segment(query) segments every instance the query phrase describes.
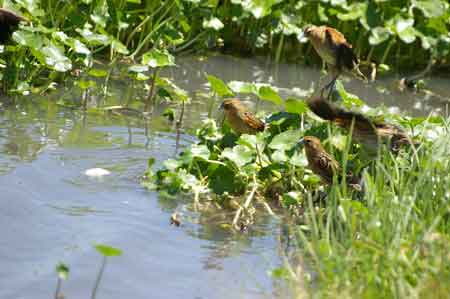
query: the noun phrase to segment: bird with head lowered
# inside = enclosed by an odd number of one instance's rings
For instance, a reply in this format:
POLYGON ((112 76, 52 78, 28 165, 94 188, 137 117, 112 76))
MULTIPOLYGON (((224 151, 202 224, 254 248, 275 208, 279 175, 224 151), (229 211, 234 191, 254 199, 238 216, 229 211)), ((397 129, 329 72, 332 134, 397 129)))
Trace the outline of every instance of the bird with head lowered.
POLYGON ((361 143, 369 150, 376 153, 381 141, 390 145, 389 149, 394 152, 398 152, 403 145, 418 145, 418 143, 413 141, 403 129, 393 124, 378 120, 372 120, 365 116, 357 112, 350 111, 340 107, 322 97, 312 97, 307 100, 308 106, 312 112, 321 118, 332 122, 338 126, 352 132, 352 138, 357 142, 361 143))

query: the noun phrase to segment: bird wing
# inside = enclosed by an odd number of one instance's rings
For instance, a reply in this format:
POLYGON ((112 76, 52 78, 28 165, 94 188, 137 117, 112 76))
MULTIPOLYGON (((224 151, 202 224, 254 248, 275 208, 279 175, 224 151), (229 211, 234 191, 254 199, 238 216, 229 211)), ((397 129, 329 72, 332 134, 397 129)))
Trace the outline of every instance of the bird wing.
POLYGON ((325 120, 333 121, 335 119, 336 115, 336 105, 326 100, 321 97, 316 97, 318 98, 312 98, 308 99, 307 104, 311 111, 321 118, 325 120))
MULTIPOLYGON (((336 30, 330 27, 326 27, 325 30, 325 34, 326 40, 328 44, 330 47, 334 47, 337 45, 343 44, 347 44, 347 42, 343 34, 336 30)), ((351 49, 351 44, 350 47, 351 49)))
POLYGON ((256 131, 263 131, 265 127, 265 123, 260 120, 253 115, 252 113, 248 112, 243 112, 242 114, 242 118, 246 124, 256 131))
POLYGON ((350 71, 356 68, 359 62, 353 50, 351 45, 346 42, 344 43, 339 44, 337 51, 338 55, 337 56, 337 67, 340 68, 344 68, 350 71))
POLYGON ((333 175, 338 171, 339 167, 338 163, 335 160, 325 153, 320 153, 320 155, 318 156, 316 161, 318 164, 317 170, 319 171, 321 177, 322 177, 327 181, 331 183, 333 179, 333 175))

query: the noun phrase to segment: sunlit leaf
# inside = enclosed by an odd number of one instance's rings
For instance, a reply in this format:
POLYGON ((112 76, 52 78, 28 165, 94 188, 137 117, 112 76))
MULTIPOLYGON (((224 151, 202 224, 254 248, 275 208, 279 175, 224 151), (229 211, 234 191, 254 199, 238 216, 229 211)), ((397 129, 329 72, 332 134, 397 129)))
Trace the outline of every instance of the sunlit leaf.
POLYGON ((174 58, 167 50, 163 50, 153 49, 150 51, 145 53, 142 58, 142 64, 147 65, 148 65, 153 68, 158 67, 173 66, 175 65, 174 58))
POLYGON ((286 98, 285 104, 286 112, 300 114, 302 114, 308 111, 308 107, 305 101, 293 98, 288 98, 287 100, 286 98))
POLYGON ((45 61, 48 66, 50 66, 57 71, 61 72, 65 72, 71 69, 72 68, 72 64, 70 59, 64 55, 64 53, 62 49, 58 47, 51 43, 50 44, 42 48, 41 51, 45 56, 45 61))
POLYGON ((257 86, 256 88, 255 84, 246 82, 238 81, 232 81, 228 83, 228 85, 234 93, 252 93, 257 94, 257 86))
POLYGON ((269 148, 274 149, 288 150, 290 149, 299 142, 300 138, 303 136, 303 132, 299 130, 288 130, 286 131, 281 133, 275 136, 272 140, 269 145, 269 148))
POLYGON ((221 157, 224 158, 228 159, 233 162, 239 167, 241 167, 249 163, 254 159, 255 151, 251 150, 249 147, 241 145, 237 145, 232 148, 227 148, 222 152, 221 157))
POLYGON ((106 77, 108 73, 108 71, 103 69, 94 68, 89 70, 88 74, 95 77, 106 77))
POLYGON ((207 73, 206 77, 210 84, 212 90, 217 93, 220 97, 232 96, 234 95, 230 88, 221 80, 216 77, 212 75, 208 75, 207 73))
POLYGON ((20 30, 19 31, 15 31, 12 36, 13 40, 17 42, 18 44, 32 48, 37 49, 38 49, 42 48, 44 44, 43 38, 36 33, 20 30))
POLYGON ((129 67, 128 70, 132 72, 140 73, 145 72, 149 70, 149 66, 147 65, 133 65, 129 67))
POLYGON ((268 86, 261 86, 258 90, 258 95, 261 99, 265 100, 270 101, 278 105, 281 105, 283 102, 282 98, 279 95, 272 87, 268 86))
POLYGON ((102 244, 95 244, 95 247, 98 252, 104 256, 109 257, 114 256, 118 256, 122 255, 122 251, 120 249, 109 246, 102 244))
POLYGON ((111 46, 113 50, 121 54, 123 54, 125 55, 129 53, 129 51, 126 46, 119 41, 115 39, 113 39, 111 43, 111 46))
POLYGON ((449 4, 449 3, 442 0, 412 0, 411 2, 413 7, 416 7, 422 11, 425 17, 430 18, 436 18, 441 16, 448 10, 449 4))
POLYGON ((218 18, 214 17, 213 17, 208 20, 204 20, 203 23, 203 28, 208 28, 213 29, 217 31, 223 28, 224 26, 224 25, 218 18))
POLYGON ((390 31, 387 29, 383 27, 376 27, 371 30, 371 34, 369 38, 369 43, 372 45, 376 45, 380 44, 388 39, 390 35, 390 31))
POLYGON ((413 42, 416 38, 417 33, 413 26, 414 24, 414 19, 411 18, 409 19, 398 18, 396 23, 395 24, 397 33, 400 39, 404 42, 408 44, 413 42))
POLYGON ((66 264, 59 262, 56 267, 56 271, 58 275, 59 278, 63 280, 67 280, 68 278, 69 272, 69 268, 66 264))
POLYGON ((95 45, 106 45, 110 44, 111 40, 107 35, 95 33, 90 30, 90 29, 86 27, 82 29, 79 28, 75 29, 86 41, 88 44, 95 45))

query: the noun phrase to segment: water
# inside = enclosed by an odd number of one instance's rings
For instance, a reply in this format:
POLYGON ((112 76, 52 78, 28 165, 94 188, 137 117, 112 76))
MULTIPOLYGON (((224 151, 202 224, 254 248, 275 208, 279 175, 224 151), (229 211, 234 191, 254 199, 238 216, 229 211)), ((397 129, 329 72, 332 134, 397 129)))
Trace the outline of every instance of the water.
MULTIPOLYGON (((102 257, 93 249, 93 243, 102 243, 123 249, 123 255, 109 259, 97 298, 287 298, 291 295, 281 282, 272 279, 267 273, 282 264, 280 237, 282 222, 262 213, 247 233, 233 233, 224 227, 231 217, 225 212, 217 210, 194 212, 186 199, 172 200, 164 199, 140 186, 139 177, 144 173, 149 156, 156 159, 156 167, 179 151, 173 126, 162 117, 152 117, 147 130, 141 120, 131 117, 111 116, 100 113, 87 113, 59 104, 80 99, 80 91, 66 87, 45 97, 40 96, 18 100, 16 105, 0 105, 0 262, 0 298, 52 298, 56 284, 55 265, 61 261, 69 265, 70 274, 62 289, 66 298, 89 298, 102 257), (99 178, 89 177, 84 174, 85 170, 98 167, 110 170, 111 175, 99 178), (182 225, 178 227, 170 226, 169 219, 174 210, 182 215, 182 225)), ((193 92, 193 102, 186 109, 186 128, 180 136, 179 146, 184 147, 195 140, 188 132, 207 116, 208 102, 202 94, 205 90, 204 71, 228 81, 234 80, 268 82, 283 88, 282 93, 288 94, 291 87, 310 88, 312 80, 319 77, 319 72, 295 66, 281 65, 277 68, 267 67, 263 61, 240 59, 222 56, 216 56, 206 60, 190 57, 178 59, 179 67, 166 72, 181 86, 193 92)), ((374 103, 378 103, 382 100, 389 105, 393 104, 414 114, 427 114, 433 109, 442 113, 446 109, 444 102, 413 95, 390 92, 382 94, 359 82, 351 83, 347 88, 374 103), (420 109, 415 108, 417 102, 423 103, 420 109)), ((99 104, 118 105, 144 94, 126 81, 113 80, 105 103, 100 91, 90 94, 88 106, 92 108, 99 104)), ((445 98, 447 79, 432 80, 436 90, 445 98)), ((162 104, 154 114, 158 114, 166 107, 162 104)), ((389 79, 376 84, 389 86, 389 79)), ((138 109, 143 106, 137 102, 133 102, 138 109)))

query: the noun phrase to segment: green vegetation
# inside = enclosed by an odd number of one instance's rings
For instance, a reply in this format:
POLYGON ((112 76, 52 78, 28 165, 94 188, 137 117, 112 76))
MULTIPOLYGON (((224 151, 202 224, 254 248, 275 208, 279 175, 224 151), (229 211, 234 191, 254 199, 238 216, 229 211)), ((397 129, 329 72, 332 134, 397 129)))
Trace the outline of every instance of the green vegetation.
MULTIPOLYGON (((122 250, 103 244, 95 244, 94 247, 103 257, 101 266, 96 278, 94 286, 91 293, 91 299, 95 299, 97 294, 98 289, 106 266, 108 257, 121 256, 122 254, 122 250)), ((65 297, 61 290, 62 286, 62 281, 68 280, 70 271, 69 266, 63 263, 59 263, 56 267, 56 272, 58 277, 56 289, 54 298, 57 299, 65 297)))
MULTIPOLYGON (((406 128, 422 144, 416 149, 404 149, 396 156, 383 147, 377 155, 368 155, 359 145, 352 143, 348 134, 312 115, 303 100, 294 98, 283 99, 272 85, 232 81, 227 84, 212 75, 205 75, 215 95, 210 97, 209 118, 212 114, 214 98, 245 94, 269 102, 281 111, 266 116, 267 130, 256 135, 235 135, 228 126, 209 119, 195 132, 199 142, 187 148, 175 159, 165 161, 163 169, 153 170, 154 159, 150 159, 144 186, 161 191, 161 196, 171 198, 181 194, 193 197, 194 206, 211 204, 236 211, 229 224, 237 230, 244 230, 253 220, 257 208, 272 214, 276 207, 291 214, 300 224, 294 227, 298 248, 306 256, 305 265, 290 265, 274 271, 274 276, 294 282, 311 281, 311 293, 318 297, 391 298, 399 297, 446 298, 450 292, 450 156, 450 120, 439 117, 412 118, 391 114, 384 108, 370 108, 358 97, 347 93, 340 84, 337 89, 344 106, 361 110, 373 117, 385 118, 406 128), (299 138, 306 135, 318 136, 343 167, 343 172, 350 170, 363 176, 364 192, 351 191, 344 182, 327 187, 321 186, 319 178, 309 170, 302 149, 296 145, 299 138), (309 271, 293 271, 303 266, 309 271)), ((8 1, 1 4, 20 13, 30 21, 20 25, 6 45, 0 46, 0 76, 2 92, 12 95, 44 94, 72 75, 83 94, 80 105, 87 109, 85 95, 99 84, 91 78, 104 78, 103 96, 108 96, 108 82, 116 66, 121 64, 120 75, 133 78, 132 84, 144 83, 146 95, 142 111, 125 106, 104 108, 109 111, 136 114, 145 119, 160 98, 179 105, 179 116, 170 108, 163 113, 171 121, 175 120, 178 133, 182 123, 185 106, 190 100, 188 94, 168 78, 160 76, 161 70, 175 65, 174 54, 218 50, 244 55, 267 55, 275 61, 299 61, 311 64, 319 61, 304 37, 301 29, 308 24, 328 24, 343 32, 366 64, 374 63, 384 70, 392 66, 397 70, 435 65, 448 66, 450 62, 450 5, 444 0, 349 1, 343 0, 300 1, 265 0, 212 0, 206 1, 190 0, 142 1, 138 0, 8 1), (99 67, 103 62, 108 68, 99 67)), ((120 251, 109 247, 97 246, 104 259, 92 293, 95 297, 108 256, 121 255, 120 251)), ((68 267, 59 265, 56 296, 60 295, 61 281, 68 278, 68 267)))
MULTIPOLYGON (((65 1, 2 1, 3 6, 20 13, 31 22, 22 25, 12 36, 12 41, 0 48, 1 56, 0 60, 3 92, 14 94, 41 93, 51 89, 67 75, 72 74, 84 78, 86 74, 109 77, 109 73, 99 72, 93 68, 94 62, 100 58, 114 66, 117 62, 138 61, 151 51, 150 57, 156 57, 167 50, 174 55, 184 52, 217 49, 238 54, 262 54, 272 56, 276 62, 285 60, 310 62, 312 57, 315 62, 319 61, 303 37, 302 28, 308 24, 327 24, 341 30, 353 44, 364 61, 368 63, 374 62, 384 69, 388 64, 401 68, 421 68, 428 64, 448 65, 450 56, 450 5, 444 0, 357 1, 288 1, 226 0, 222 1, 168 0, 164 1, 116 0, 93 1, 89 0, 65 1)), ((148 59, 144 59, 152 69, 158 69, 148 59)), ((90 86, 85 82, 81 82, 80 86, 90 86)))
POLYGON ((178 158, 165 161, 163 168, 153 173, 151 160, 145 185, 160 191, 162 196, 171 197, 181 192, 194 198, 194 206, 207 205, 212 202, 223 207, 236 210, 234 218, 229 220, 235 229, 242 230, 254 220, 256 208, 272 213, 274 206, 284 208, 294 216, 300 224, 294 229, 298 247, 305 256, 305 265, 310 271, 303 271, 303 276, 296 276, 291 264, 284 269, 275 269, 273 276, 294 281, 294 286, 305 280, 311 280, 311 293, 318 297, 361 298, 429 298, 429 288, 434 288, 433 298, 445 298, 449 293, 447 281, 450 277, 450 204, 450 159, 448 153, 450 149, 450 121, 440 117, 410 118, 390 114, 384 109, 367 107, 361 99, 348 93, 338 84, 340 98, 347 107, 360 108, 373 117, 381 117, 405 127, 422 144, 416 149, 403 149, 396 156, 383 147, 377 155, 368 155, 358 144, 353 144, 346 133, 314 116, 300 99, 282 99, 271 86, 240 82, 224 83, 217 79, 209 80, 215 93, 250 93, 273 103, 284 102, 285 112, 276 112, 265 117, 270 128, 260 134, 235 136, 225 124, 220 129, 214 120, 208 119, 196 132, 199 142, 184 150, 178 158), (328 149, 344 165, 343 171, 350 170, 363 176, 364 192, 360 193, 349 189, 344 182, 321 188, 319 178, 306 168, 307 162, 301 149, 296 145, 299 138, 306 135, 319 136, 328 149), (311 271, 317 278, 311 279, 311 271))

